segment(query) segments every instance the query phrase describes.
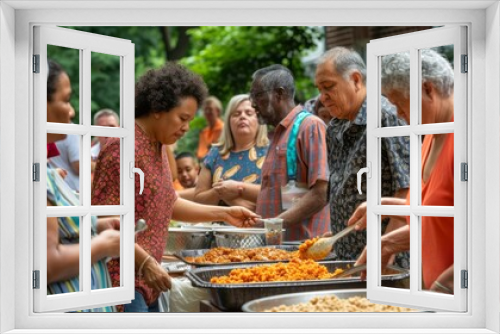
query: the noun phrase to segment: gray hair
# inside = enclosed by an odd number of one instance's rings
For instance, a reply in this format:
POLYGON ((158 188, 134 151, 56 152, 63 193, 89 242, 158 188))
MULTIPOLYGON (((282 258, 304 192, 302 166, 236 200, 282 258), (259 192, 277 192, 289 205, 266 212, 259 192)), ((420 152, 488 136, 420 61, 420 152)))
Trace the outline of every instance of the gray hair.
POLYGON ((202 109, 205 109, 209 104, 213 104, 218 110, 220 115, 222 115, 223 111, 223 106, 221 102, 217 97, 213 96, 210 96, 206 98, 203 103, 202 109))
POLYGON ((293 100, 295 92, 295 85, 293 75, 291 71, 283 65, 276 64, 257 70, 252 76, 252 80, 259 80, 261 85, 264 90, 269 91, 279 88, 283 88, 289 97, 289 98, 293 100))
MULTIPOLYGON (((454 85, 454 73, 451 64, 444 57, 434 50, 424 48, 421 52, 421 67, 422 83, 428 82, 432 83, 442 97, 448 97, 453 93, 454 85)), ((400 91, 407 99, 410 93, 410 56, 409 52, 388 55, 382 57, 381 82, 383 91, 388 92, 392 90, 400 91)))
POLYGON ((116 120, 119 125, 120 121, 119 123, 119 117, 117 113, 111 109, 105 108, 107 109, 102 109, 97 112, 94 116, 93 121, 94 119, 94 124, 97 124, 97 120, 102 117, 112 116, 115 117, 116 120))
POLYGON ((349 80, 351 74, 355 71, 359 72, 362 78, 362 82, 366 85, 366 67, 365 63, 360 55, 354 50, 339 46, 331 49, 324 53, 318 60, 318 64, 326 63, 327 61, 332 61, 335 70, 337 74, 341 75, 345 80, 349 80))

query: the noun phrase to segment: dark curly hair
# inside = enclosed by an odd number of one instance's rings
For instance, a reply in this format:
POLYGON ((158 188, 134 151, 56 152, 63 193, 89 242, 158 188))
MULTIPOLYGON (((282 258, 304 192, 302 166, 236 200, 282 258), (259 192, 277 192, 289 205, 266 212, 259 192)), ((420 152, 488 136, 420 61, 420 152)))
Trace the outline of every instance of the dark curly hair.
POLYGON ((182 98, 193 97, 197 102, 199 107, 207 95, 208 91, 202 78, 181 65, 173 62, 168 62, 160 68, 147 71, 137 82, 135 88, 135 119, 147 115, 154 112, 164 111, 168 112, 179 105, 182 98))
POLYGON ((59 77, 62 73, 66 73, 64 69, 63 69, 61 65, 54 61, 49 59, 48 62, 48 69, 49 73, 47 79, 47 101, 51 102, 54 94, 55 94, 59 77))

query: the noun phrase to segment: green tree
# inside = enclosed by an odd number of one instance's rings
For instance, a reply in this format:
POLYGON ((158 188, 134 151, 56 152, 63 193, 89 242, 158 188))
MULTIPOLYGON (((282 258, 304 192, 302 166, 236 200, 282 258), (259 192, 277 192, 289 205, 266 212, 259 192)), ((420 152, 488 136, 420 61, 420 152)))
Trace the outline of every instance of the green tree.
POLYGON ((324 30, 319 27, 270 27, 254 26, 250 27, 240 26, 218 27, 209 26, 192 29, 187 32, 191 35, 191 45, 190 56, 180 61, 197 73, 202 75, 209 88, 211 94, 217 96, 226 104, 233 95, 249 91, 252 73, 258 69, 273 64, 281 64, 287 67, 293 72, 298 84, 297 101, 303 101, 311 97, 315 92, 313 82, 305 74, 301 59, 308 50, 316 47, 316 40, 322 36, 324 30))
MULTIPOLYGON (((73 29, 113 37, 131 40, 135 45, 135 73, 136 79, 149 69, 159 67, 165 63, 165 48, 160 30, 156 27, 120 27, 90 26, 88 27, 66 27, 73 29)), ((103 108, 110 108, 119 113, 120 107, 120 88, 119 84, 120 66, 120 59, 116 56, 92 52, 91 57, 91 112, 92 116, 99 110, 103 108)), ((79 51, 55 46, 49 46, 48 51, 48 57, 56 61, 62 65, 70 77, 73 91, 71 101, 76 113, 74 122, 78 123, 79 115, 79 91, 80 87, 79 76, 79 51)))

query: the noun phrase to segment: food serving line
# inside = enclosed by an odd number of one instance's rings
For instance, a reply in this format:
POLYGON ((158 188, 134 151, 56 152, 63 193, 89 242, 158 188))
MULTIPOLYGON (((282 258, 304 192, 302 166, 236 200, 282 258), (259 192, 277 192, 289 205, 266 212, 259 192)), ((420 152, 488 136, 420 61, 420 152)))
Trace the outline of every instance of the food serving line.
MULTIPOLYGON (((349 277, 320 279, 238 283, 217 283, 213 281, 219 277, 229 275, 233 269, 247 270, 261 270, 256 266, 271 265, 289 260, 271 260, 256 256, 257 260, 246 259, 247 262, 209 263, 200 262, 200 257, 212 254, 215 247, 222 247, 238 250, 251 248, 252 255, 266 247, 272 247, 276 249, 276 254, 282 251, 293 252, 298 252, 299 244, 267 245, 268 241, 281 243, 281 235, 277 240, 274 228, 259 228, 243 229, 227 226, 204 224, 202 226, 190 225, 169 229, 169 237, 165 251, 165 262, 161 264, 173 275, 184 274, 189 280, 193 287, 206 289, 209 294, 208 300, 200 300, 199 308, 200 312, 237 312, 241 311, 252 312, 260 312, 267 311, 273 307, 308 302, 312 297, 329 298, 333 296, 342 299, 353 297, 362 298, 366 297, 366 282, 360 280, 359 275, 349 277), (178 259, 172 263, 173 256, 178 259)), ((407 288, 409 283, 409 271, 398 267, 391 267, 382 277, 382 285, 389 287, 407 288)), ((337 270, 343 271, 353 266, 355 261, 334 261, 334 254, 330 253, 323 259, 315 263, 326 267, 329 273, 333 273, 337 270)), ((231 261, 240 261, 238 257, 232 256, 231 261)), ((394 311, 394 309, 379 309, 378 311, 394 311)))

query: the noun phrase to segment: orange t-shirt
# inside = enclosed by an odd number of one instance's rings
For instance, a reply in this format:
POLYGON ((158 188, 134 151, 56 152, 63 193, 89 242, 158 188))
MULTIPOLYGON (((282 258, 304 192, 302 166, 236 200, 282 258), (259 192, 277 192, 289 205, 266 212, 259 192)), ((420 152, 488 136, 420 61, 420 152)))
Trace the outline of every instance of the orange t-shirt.
POLYGON ((178 179, 176 179, 173 183, 174 189, 177 191, 184 190, 184 188, 180 183, 178 179))
POLYGON ((200 162, 204 162, 202 160, 208 153, 212 144, 217 142, 222 132, 224 126, 224 122, 218 118, 215 125, 212 128, 208 126, 200 132, 198 148, 197 152, 197 156, 200 162))
MULTIPOLYGON (((454 217, 421 217, 422 227, 422 266, 424 286, 428 290, 439 275, 454 263, 454 217)), ((422 205, 427 206, 454 206, 454 136, 452 133, 447 135, 443 147, 426 184, 422 178, 422 205)), ((433 135, 426 135, 422 147, 422 170, 428 157, 432 143, 433 135)), ((408 193, 406 202, 408 206, 410 202, 410 192, 408 193)))

